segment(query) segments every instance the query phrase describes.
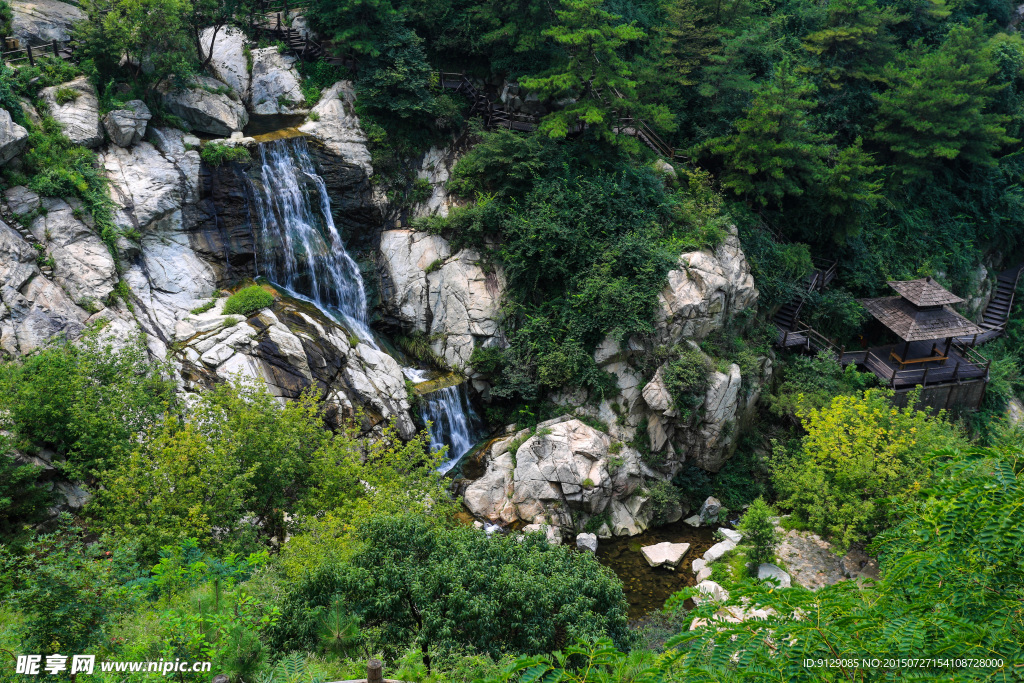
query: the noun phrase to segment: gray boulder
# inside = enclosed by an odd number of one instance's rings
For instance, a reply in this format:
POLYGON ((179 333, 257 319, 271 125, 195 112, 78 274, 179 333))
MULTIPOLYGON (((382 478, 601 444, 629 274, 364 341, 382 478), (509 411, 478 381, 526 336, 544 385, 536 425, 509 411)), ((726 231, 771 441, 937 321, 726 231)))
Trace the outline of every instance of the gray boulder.
POLYGON ((577 547, 581 549, 587 550, 593 553, 596 553, 598 546, 598 538, 595 534, 589 533, 582 533, 577 535, 576 542, 577 547))
POLYGON ((373 174, 370 154, 366 145, 367 139, 354 112, 355 96, 354 85, 349 81, 340 81, 322 91, 320 100, 310 113, 316 115, 316 121, 311 119, 300 126, 298 130, 318 138, 330 152, 341 157, 347 162, 362 168, 368 176, 373 174))
POLYGON ((104 139, 99 118, 99 105, 95 90, 84 74, 70 82, 46 88, 41 91, 41 97, 48 104, 51 116, 62 125, 65 134, 73 143, 92 148, 99 147, 104 139), (66 99, 71 92, 75 96, 66 99))
POLYGON ((28 133, 26 129, 13 121, 10 114, 5 110, 0 109, 0 166, 5 164, 23 152, 28 143, 28 133))
POLYGON ((253 64, 250 91, 250 98, 252 113, 260 115, 287 114, 303 110, 304 100, 301 88, 301 80, 295 68, 298 60, 295 56, 279 53, 276 47, 252 50, 253 64))
POLYGON ((701 522, 706 524, 717 522, 719 513, 721 509, 721 504, 716 497, 711 496, 707 498, 701 507, 699 514, 701 522))
POLYGON ((737 544, 731 541, 723 541, 714 545, 705 552, 703 558, 708 565, 720 559, 727 553, 736 548, 737 544))
POLYGON ((190 87, 182 88, 173 88, 168 82, 160 85, 160 91, 164 105, 169 112, 181 118, 194 130, 220 136, 229 136, 233 132, 242 130, 248 122, 248 113, 243 105, 226 94, 233 90, 219 80, 204 76, 198 76, 190 87))
POLYGON ((139 100, 133 100, 126 103, 125 108, 109 112, 103 119, 104 126, 112 142, 121 147, 128 147, 139 142, 144 138, 148 121, 152 118, 152 114, 143 101, 139 100))
POLYGON ((250 79, 248 61, 245 54, 247 38, 241 30, 232 26, 218 28, 210 27, 203 30, 200 36, 200 43, 205 54, 210 56, 209 66, 218 79, 222 81, 229 87, 244 101, 248 96, 250 79))
POLYGON ((767 563, 763 563, 758 566, 758 571, 757 576, 758 580, 772 579, 778 582, 780 587, 787 588, 791 586, 791 580, 790 575, 774 564, 767 563))
POLYGON ((77 6, 54 0, 12 0, 10 4, 13 10, 12 29, 13 35, 20 40, 22 44, 36 44, 53 41, 65 42, 69 40, 74 24, 87 18, 86 13, 77 6))

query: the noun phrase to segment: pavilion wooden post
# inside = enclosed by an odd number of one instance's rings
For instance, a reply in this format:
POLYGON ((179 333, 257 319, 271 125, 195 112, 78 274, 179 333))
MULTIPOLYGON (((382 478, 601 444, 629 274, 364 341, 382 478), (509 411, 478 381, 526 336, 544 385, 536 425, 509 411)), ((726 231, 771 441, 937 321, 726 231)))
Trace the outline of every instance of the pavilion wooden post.
POLYGON ((51 46, 52 44, 52 49, 54 57, 58 58, 60 57, 59 52, 58 44, 56 40, 53 40, 51 46))
POLYGON ((925 367, 923 374, 922 381, 922 386, 927 386, 927 379, 930 367, 925 367))
POLYGON ((34 66, 34 60, 32 52, 32 48, 30 44, 29 43, 26 47, 27 54, 30 65, 30 66, 34 66))
MULTIPOLYGON (((946 338, 945 350, 943 354, 944 357, 948 358, 953 339, 951 336, 946 338)), ((945 361, 942 362, 945 363, 945 361)))
POLYGON ((367 668, 367 683, 382 683, 383 679, 382 672, 383 666, 381 661, 377 659, 372 659, 368 661, 367 668))
POLYGON ((908 357, 910 345, 911 342, 908 339, 905 343, 901 356, 902 361, 907 361, 908 357))

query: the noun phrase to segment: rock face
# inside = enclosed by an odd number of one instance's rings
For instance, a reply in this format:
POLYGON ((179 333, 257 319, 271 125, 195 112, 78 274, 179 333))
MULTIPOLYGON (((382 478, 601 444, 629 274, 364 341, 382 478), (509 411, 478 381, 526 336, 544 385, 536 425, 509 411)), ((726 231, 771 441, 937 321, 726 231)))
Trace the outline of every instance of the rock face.
POLYGON ((86 19, 86 13, 76 6, 55 0, 12 0, 10 4, 13 11, 12 28, 13 35, 24 44, 35 44, 54 41, 65 42, 71 39, 71 31, 75 23, 86 19))
POLYGON ((288 114, 303 110, 304 99, 301 88, 301 79, 294 67, 298 61, 296 57, 279 53, 276 47, 252 50, 253 62, 250 90, 251 112, 260 115, 288 114))
POLYGON ((42 244, 55 263, 53 279, 76 303, 87 309, 99 309, 103 307, 102 301, 111 294, 117 278, 115 264, 110 252, 95 231, 75 216, 85 214, 77 200, 36 199, 45 211, 32 222, 30 230, 38 243, 42 244))
POLYGON ((28 131, 23 127, 13 121, 9 112, 0 108, 0 166, 5 164, 23 152, 28 143, 28 131))
POLYGON ((94 88, 84 75, 70 82, 42 89, 40 95, 49 107, 51 116, 62 125, 65 134, 73 143, 93 148, 99 147, 103 140, 103 134, 98 116, 99 104, 94 88), (72 99, 65 99, 73 94, 72 99))
POLYGON ((4 353, 12 355, 28 353, 44 344, 58 333, 75 337, 82 329, 89 314, 77 306, 61 288, 42 275, 36 263, 37 251, 5 222, 0 221, 0 348, 4 353))
POLYGON ((247 100, 249 93, 250 76, 245 50, 247 39, 243 31, 233 26, 217 28, 211 27, 204 29, 200 35, 200 43, 205 54, 210 56, 209 67, 218 79, 231 88, 242 101, 247 100))
POLYGON ((679 543, 663 542, 649 546, 645 546, 641 548, 641 554, 651 567, 658 567, 662 566, 672 568, 677 567, 690 548, 690 544, 686 543, 679 543))
POLYGON ((418 218, 432 215, 447 216, 450 209, 458 203, 447 191, 446 184, 450 177, 451 172, 459 157, 453 146, 447 147, 431 147, 424 156, 417 172, 417 178, 427 182, 431 188, 431 193, 427 200, 416 205, 413 209, 413 216, 418 218))
POLYGON ((491 445, 484 476, 470 483, 464 494, 465 504, 476 517, 505 525, 518 521, 554 524, 568 533, 578 533, 591 517, 608 512, 612 521, 610 530, 619 536, 642 532, 652 520, 646 496, 635 495, 640 483, 639 453, 625 447, 616 457, 609 453, 610 441, 607 435, 575 419, 566 416, 539 425, 534 434, 526 430, 491 445))
POLYGON ((354 114, 355 90, 351 81, 340 81, 323 91, 320 100, 310 113, 316 115, 317 120, 310 119, 298 129, 303 132, 318 138, 329 151, 360 166, 368 176, 373 174, 370 154, 366 146, 367 139, 360 126, 358 117, 354 114))
POLYGON ((451 256, 450 244, 443 237, 410 230, 392 230, 382 232, 380 246, 382 273, 382 298, 390 314, 402 324, 406 324, 414 330, 426 334, 430 329, 433 316, 429 304, 428 270, 434 270, 451 256))
POLYGON ((750 270, 740 245, 738 234, 733 226, 724 243, 711 252, 706 250, 682 254, 678 260, 679 269, 670 271, 668 275, 668 284, 659 296, 658 329, 661 340, 668 345, 679 343, 683 338, 700 340, 723 325, 725 321, 754 305, 759 297, 750 270))
POLYGON ((103 122, 107 134, 113 143, 121 147, 128 147, 139 142, 144 138, 147 125, 152 116, 150 111, 142 100, 133 100, 126 103, 124 109, 111 111, 104 117, 103 122))
POLYGON ((248 122, 248 113, 243 105, 229 96, 231 89, 221 81, 205 76, 198 76, 191 87, 178 89, 172 88, 170 84, 163 84, 160 89, 164 105, 169 112, 184 119, 194 130, 220 136, 228 136, 235 131, 241 131, 248 122))

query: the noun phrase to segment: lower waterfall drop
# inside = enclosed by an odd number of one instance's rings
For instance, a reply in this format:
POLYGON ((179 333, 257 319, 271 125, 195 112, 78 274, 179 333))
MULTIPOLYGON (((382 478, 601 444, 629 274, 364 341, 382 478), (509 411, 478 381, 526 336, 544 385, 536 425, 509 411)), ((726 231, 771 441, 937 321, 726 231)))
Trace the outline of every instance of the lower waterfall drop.
POLYGON ((324 310, 338 313, 363 340, 370 341, 372 337, 366 322, 367 304, 363 281, 357 265, 346 250, 333 219, 325 182, 316 172, 304 138, 290 138, 259 144, 259 175, 249 181, 251 205, 256 216, 257 269, 259 274, 302 298, 307 298, 324 310))
MULTIPOLYGON (((471 450, 482 428, 482 422, 472 407, 465 382, 419 395, 420 417, 424 424, 429 424, 430 444, 432 452, 448 445, 448 458, 439 469, 442 474, 447 473, 457 465, 463 456, 471 450)), ((427 381, 427 373, 413 368, 404 368, 404 372, 409 379, 417 383, 427 381)))

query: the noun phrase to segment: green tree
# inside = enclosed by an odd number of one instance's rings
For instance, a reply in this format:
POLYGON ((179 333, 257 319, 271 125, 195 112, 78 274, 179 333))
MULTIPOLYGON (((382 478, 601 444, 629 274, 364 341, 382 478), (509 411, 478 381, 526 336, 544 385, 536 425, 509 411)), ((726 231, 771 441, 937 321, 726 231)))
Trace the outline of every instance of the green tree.
POLYGON ((163 545, 175 545, 188 538, 199 538, 206 546, 214 542, 214 529, 224 544, 249 551, 257 541, 285 536, 284 511, 293 505, 309 484, 309 464, 315 452, 328 441, 329 433, 323 427, 319 405, 309 394, 282 407, 261 385, 240 382, 222 384, 199 396, 180 417, 168 416, 144 435, 141 444, 102 477, 102 487, 88 509, 100 529, 119 537, 137 539, 145 556, 152 557, 163 545))
POLYGON ((775 558, 775 552, 779 539, 772 519, 776 514, 775 510, 761 497, 757 497, 750 505, 743 515, 738 528, 743 535, 743 545, 748 546, 746 557, 750 564, 751 571, 756 575, 758 566, 763 563, 772 563, 775 558))
POLYGON ((8 411, 7 419, 14 437, 13 445, 24 452, 44 448, 56 452, 55 465, 71 478, 91 478, 126 458, 136 446, 138 436, 158 421, 160 415, 173 406, 173 384, 164 378, 162 365, 150 361, 143 337, 134 337, 117 349, 102 341, 97 331, 89 331, 76 343, 60 341, 26 358, 0 365, 0 407, 8 411))
POLYGON ((719 46, 719 30, 710 21, 711 11, 703 6, 696 0, 671 0, 666 7, 666 23, 659 28, 658 39, 658 47, 661 58, 658 64, 659 71, 663 69, 669 79, 681 86, 694 86, 700 81, 695 75, 719 46))
POLYGON ((375 517, 360 525, 361 544, 350 563, 314 568, 286 592, 281 619, 271 637, 278 648, 314 647, 319 637, 321 618, 338 600, 368 628, 376 629, 381 642, 393 649, 413 644, 419 647, 428 668, 432 654, 458 645, 495 656, 508 652, 535 653, 550 651, 577 637, 611 636, 621 647, 628 639, 626 605, 619 580, 589 554, 550 544, 538 533, 519 540, 510 534, 489 536, 473 528, 446 529, 414 515, 375 517))
POLYGON ((828 15, 824 27, 807 35, 804 39, 804 48, 818 58, 818 63, 811 71, 820 76, 825 87, 837 89, 847 82, 854 80, 877 82, 883 81, 882 68, 890 61, 896 50, 896 40, 890 28, 905 18, 897 14, 892 6, 880 8, 874 0, 837 0, 828 4, 828 15))
POLYGON ((645 33, 634 25, 619 23, 620 17, 601 8, 602 0, 561 0, 561 9, 555 10, 558 22, 543 34, 565 49, 564 57, 541 75, 520 79, 523 86, 550 100, 572 100, 544 117, 539 130, 553 138, 563 138, 579 124, 584 124, 600 138, 611 144, 635 147, 636 141, 616 135, 617 117, 624 116, 646 117, 651 125, 662 127, 668 125, 668 113, 664 107, 643 105, 637 97, 637 85, 630 63, 619 54, 626 45, 645 37, 645 33))
POLYGON ((38 481, 43 468, 30 464, 20 464, 15 461, 15 454, 9 451, 9 437, 0 435, 0 543, 6 543, 22 535, 25 526, 41 521, 45 516, 53 497, 46 484, 38 481))
POLYGON ((994 165, 996 154, 1002 146, 1015 142, 1006 132, 1008 116, 991 110, 995 99, 1004 87, 995 79, 999 66, 993 57, 992 42, 986 38, 984 24, 976 20, 968 25, 954 25, 937 48, 928 48, 922 40, 916 41, 901 60, 887 69, 886 76, 893 86, 888 90, 875 96, 878 103, 878 122, 875 126, 875 138, 887 147, 899 163, 898 169, 905 175, 923 174, 937 165, 956 160, 981 165, 994 165))
POLYGON ((383 49, 381 41, 385 34, 385 27, 399 20, 400 11, 391 0, 310 0, 307 6, 311 22, 315 29, 345 50, 373 57, 379 56, 383 49))
POLYGON ((825 408, 809 410, 801 416, 806 434, 799 449, 791 454, 777 444, 774 483, 781 497, 780 506, 792 509, 795 517, 843 548, 854 542, 866 541, 896 521, 893 501, 906 502, 930 482, 931 471, 923 456, 936 449, 957 445, 963 440, 957 430, 940 416, 935 417, 916 409, 913 394, 907 408, 896 408, 891 405, 892 392, 871 388, 859 396, 837 396, 825 408))

